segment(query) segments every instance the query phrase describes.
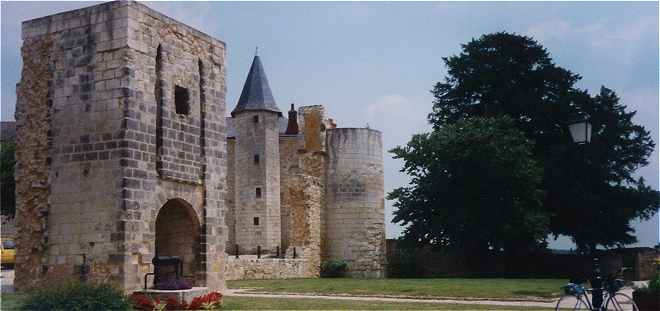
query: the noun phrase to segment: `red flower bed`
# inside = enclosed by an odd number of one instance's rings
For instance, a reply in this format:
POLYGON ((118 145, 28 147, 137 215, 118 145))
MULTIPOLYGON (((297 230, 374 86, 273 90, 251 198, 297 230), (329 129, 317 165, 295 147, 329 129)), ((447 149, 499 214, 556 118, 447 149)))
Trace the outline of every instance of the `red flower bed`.
POLYGON ((212 310, 217 309, 221 306, 222 296, 219 292, 211 292, 211 293, 193 298, 193 299, 189 305, 182 301, 180 302, 173 297, 169 297, 163 301, 157 298, 156 299, 152 299, 143 294, 133 294, 131 297, 134 309, 143 311, 166 310, 212 310))
POLYGON ((220 307, 221 300, 222 296, 219 292, 211 292, 209 294, 193 298, 193 299, 188 307, 188 310, 199 310, 203 309, 206 310, 220 307))

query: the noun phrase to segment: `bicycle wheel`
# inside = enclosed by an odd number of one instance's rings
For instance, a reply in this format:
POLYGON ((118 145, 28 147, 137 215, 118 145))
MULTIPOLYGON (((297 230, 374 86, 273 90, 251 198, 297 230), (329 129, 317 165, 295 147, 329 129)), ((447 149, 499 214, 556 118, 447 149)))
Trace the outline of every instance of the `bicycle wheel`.
POLYGON ((615 293, 614 295, 609 297, 606 301, 605 310, 612 311, 639 311, 639 309, 631 297, 623 293, 615 293))
POLYGON ((566 295, 561 297, 557 303, 555 309, 557 311, 580 310, 590 310, 589 303, 584 300, 584 296, 566 295))

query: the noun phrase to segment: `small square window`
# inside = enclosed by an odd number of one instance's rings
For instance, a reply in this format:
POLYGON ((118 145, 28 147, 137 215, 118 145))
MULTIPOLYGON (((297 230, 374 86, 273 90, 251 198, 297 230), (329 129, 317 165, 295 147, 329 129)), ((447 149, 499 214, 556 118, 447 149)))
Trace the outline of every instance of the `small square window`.
POLYGON ((254 154, 254 164, 259 164, 260 162, 260 157, 257 153, 255 156, 254 154))
POLYGON ((180 86, 175 86, 175 109, 177 114, 189 115, 190 111, 190 105, 189 101, 190 97, 188 89, 180 86))
POLYGON ((258 115, 254 115, 253 118, 253 122, 255 123, 259 123, 259 117, 258 115))
POLYGON ((255 194, 256 198, 261 198, 262 194, 261 192, 261 188, 256 188, 256 190, 255 194))
POLYGON ((259 217, 254 217, 253 220, 253 224, 256 226, 260 225, 259 224, 259 217))

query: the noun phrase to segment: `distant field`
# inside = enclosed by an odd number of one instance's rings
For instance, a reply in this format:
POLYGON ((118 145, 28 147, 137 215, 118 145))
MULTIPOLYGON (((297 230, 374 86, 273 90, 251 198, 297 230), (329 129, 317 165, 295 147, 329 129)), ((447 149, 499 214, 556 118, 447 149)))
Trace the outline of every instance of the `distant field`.
POLYGON ((420 279, 361 279, 339 278, 323 278, 319 279, 260 280, 239 280, 226 282, 229 288, 241 288, 274 293, 344 294, 365 295, 393 295, 427 297, 490 298, 510 299, 533 298, 552 298, 560 296, 561 292, 560 287, 567 283, 567 279, 484 279, 452 278, 420 279))

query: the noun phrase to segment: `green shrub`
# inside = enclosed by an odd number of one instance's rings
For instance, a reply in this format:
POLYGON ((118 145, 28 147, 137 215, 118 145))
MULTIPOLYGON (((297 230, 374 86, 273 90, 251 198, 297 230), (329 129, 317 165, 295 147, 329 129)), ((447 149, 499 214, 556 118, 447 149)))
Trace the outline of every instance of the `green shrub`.
POLYGON ((109 284, 94 283, 66 282, 68 283, 56 284, 44 288, 31 291, 25 299, 25 303, 21 306, 21 310, 29 311, 54 310, 79 311, 88 310, 132 310, 130 301, 124 296, 122 292, 109 284))
POLYGON ((656 293, 660 293, 660 275, 659 275, 655 277, 655 279, 650 280, 648 286, 649 290, 656 293))
POLYGON ((322 277, 343 277, 347 270, 347 266, 348 266, 346 262, 341 260, 331 260, 329 261, 324 261, 321 265, 320 273, 322 277))
POLYGON ((643 287, 635 289, 634 292, 647 293, 652 293, 660 295, 660 274, 653 279, 650 280, 648 286, 643 287))

